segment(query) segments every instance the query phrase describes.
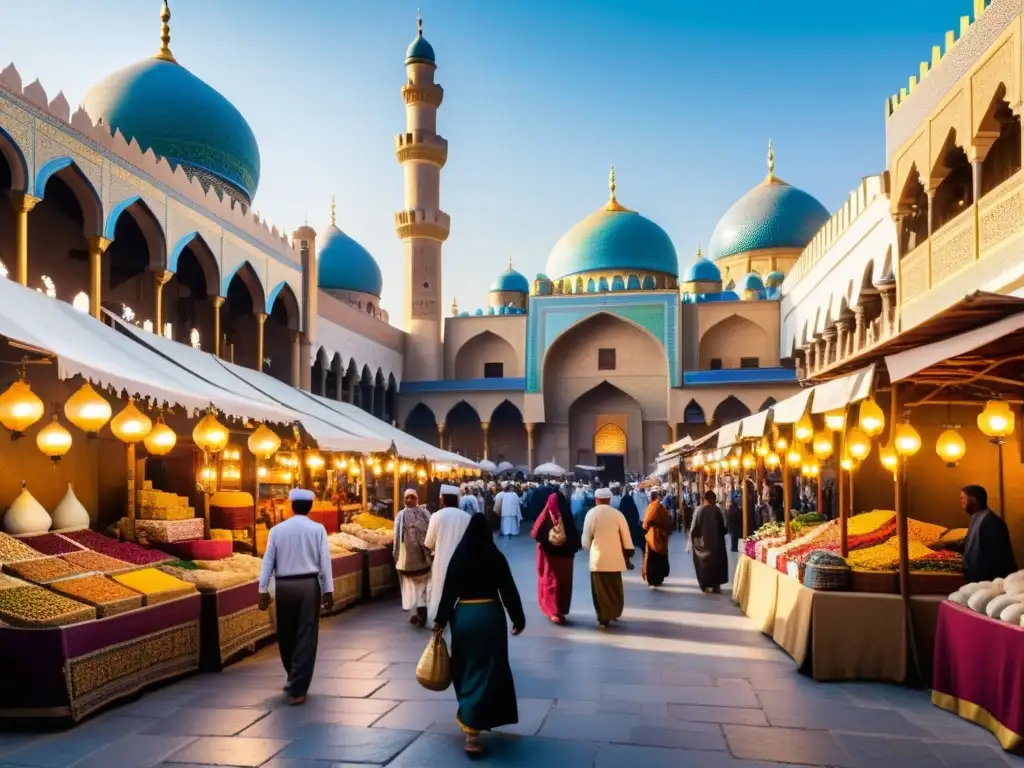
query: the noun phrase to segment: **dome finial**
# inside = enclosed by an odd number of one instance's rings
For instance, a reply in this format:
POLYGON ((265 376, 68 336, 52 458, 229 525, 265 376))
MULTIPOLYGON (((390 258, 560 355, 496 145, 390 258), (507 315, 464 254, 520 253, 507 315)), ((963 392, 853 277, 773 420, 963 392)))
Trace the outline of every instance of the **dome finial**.
POLYGON ((336 199, 333 194, 331 198, 330 211, 330 226, 336 226, 336 199))
POLYGON ((513 271, 513 266, 512 255, 510 252, 508 260, 508 270, 509 272, 513 271))
POLYGON ((160 17, 161 21, 161 47, 158 53, 153 57, 155 58, 173 63, 177 63, 170 49, 170 24, 171 14, 167 0, 163 0, 160 17))
POLYGON ((417 10, 417 19, 418 37, 422 38, 423 34, 423 20, 419 7, 417 10))
POLYGON ((696 258, 697 261, 701 261, 703 258, 702 248, 699 246, 697 251, 696 258))
POLYGON ((769 137, 768 146, 768 153, 767 157, 768 163, 768 179, 775 179, 774 169, 775 171, 775 158, 772 139, 769 137))
POLYGON ((613 162, 610 166, 609 181, 609 190, 610 196, 604 210, 611 211, 625 212, 629 211, 617 201, 616 194, 617 187, 616 183, 615 168, 613 162))
POLYGON ((459 311, 457 301, 457 297, 453 297, 453 301, 451 307, 451 313, 453 317, 457 316, 459 311))

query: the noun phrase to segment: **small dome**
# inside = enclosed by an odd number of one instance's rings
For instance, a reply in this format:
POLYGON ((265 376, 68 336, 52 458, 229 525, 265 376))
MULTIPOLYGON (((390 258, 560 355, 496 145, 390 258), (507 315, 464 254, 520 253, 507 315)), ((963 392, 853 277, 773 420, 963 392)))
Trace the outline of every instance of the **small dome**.
POLYGON ((699 250, 696 261, 689 268, 686 275, 686 282, 721 282, 721 271, 713 262, 704 258, 699 250))
POLYGON ((749 273, 741 279, 737 289, 741 291, 760 291, 764 289, 764 283, 759 274, 755 272, 749 273))
POLYGON ((418 29, 417 36, 407 48, 406 60, 405 64, 418 63, 424 63, 435 64, 436 62, 434 50, 427 40, 423 36, 423 24, 422 17, 418 17, 417 21, 418 25, 418 29))
POLYGON ((711 238, 710 256, 713 261, 743 252, 777 248, 804 248, 829 219, 829 213, 821 203, 809 194, 788 184, 774 175, 774 153, 769 143, 769 173, 766 179, 742 197, 728 209, 717 225, 711 238))
POLYGON ((333 202, 332 205, 332 221, 325 233, 318 254, 318 285, 321 289, 353 291, 370 294, 379 298, 382 292, 383 282, 381 270, 372 255, 360 244, 340 230, 334 223, 333 202))
POLYGON ((543 273, 537 273, 535 279, 535 280, 542 281, 551 279, 545 274, 543 273))
MULTIPOLYGON (((484 312, 482 308, 478 308, 474 311, 473 315, 476 316, 483 316, 484 312)), ((493 314, 493 308, 490 308, 491 311, 490 314, 493 314)))
POLYGON ((786 276, 780 271, 772 271, 764 278, 764 285, 768 288, 776 288, 782 284, 786 276))
POLYGON ((490 292, 502 292, 529 293, 530 287, 528 279, 525 276, 513 269, 510 262, 508 269, 499 276, 492 284, 490 288, 490 292))

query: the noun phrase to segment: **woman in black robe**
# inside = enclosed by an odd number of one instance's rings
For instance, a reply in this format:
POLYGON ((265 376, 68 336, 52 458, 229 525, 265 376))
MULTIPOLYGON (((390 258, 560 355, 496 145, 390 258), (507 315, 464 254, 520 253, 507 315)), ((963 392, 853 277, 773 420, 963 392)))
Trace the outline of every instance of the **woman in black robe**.
POLYGON ((634 547, 644 551, 645 545, 645 533, 643 529, 639 512, 629 488, 623 495, 619 506, 619 510, 623 515, 627 522, 634 547))
POLYGON ((737 493, 733 492, 729 505, 727 509, 728 529, 731 542, 731 551, 738 552, 738 547, 739 541, 742 536, 742 522, 743 516, 739 501, 737 498, 737 493))
POLYGON ((728 557, 726 549, 726 525, 720 510, 716 503, 717 499, 715 492, 709 490, 704 494, 705 504, 696 511, 690 532, 690 545, 692 550, 695 570, 700 589, 704 592, 721 593, 721 585, 728 583, 728 557))

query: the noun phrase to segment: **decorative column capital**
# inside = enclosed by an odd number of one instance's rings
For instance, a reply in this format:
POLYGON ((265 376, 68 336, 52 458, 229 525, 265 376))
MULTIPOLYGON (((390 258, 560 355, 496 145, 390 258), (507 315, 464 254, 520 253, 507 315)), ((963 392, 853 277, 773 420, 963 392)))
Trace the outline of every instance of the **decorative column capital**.
POLYGON ((446 425, 444 424, 446 423, 438 423, 437 426, 438 433, 442 435, 444 434, 446 425))
POLYGON ((486 433, 489 429, 490 425, 489 421, 483 421, 482 420, 481 425, 482 430, 486 433))
POLYGON ((224 304, 227 298, 220 296, 214 296, 211 300, 214 308, 219 310, 224 304))
POLYGON ((255 315, 258 324, 261 328, 267 319, 268 315, 264 312, 256 312, 255 315))
POLYGON ((112 240, 97 235, 87 237, 87 243, 90 252, 95 252, 101 254, 105 252, 112 243, 112 240))
POLYGON ((11 192, 9 195, 9 199, 12 206, 16 213, 21 214, 25 214, 31 211, 42 199, 23 192, 11 192))
POLYGON ((533 435, 536 424, 531 422, 525 422, 525 429, 529 437, 533 435))
POLYGON ((159 287, 163 287, 174 275, 175 273, 169 270, 163 269, 157 269, 152 272, 155 284, 159 287))

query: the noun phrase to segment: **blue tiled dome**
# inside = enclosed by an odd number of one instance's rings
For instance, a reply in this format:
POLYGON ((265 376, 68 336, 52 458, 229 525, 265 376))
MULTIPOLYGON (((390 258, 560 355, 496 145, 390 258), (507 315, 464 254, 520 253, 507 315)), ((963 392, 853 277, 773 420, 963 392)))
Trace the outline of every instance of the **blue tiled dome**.
POLYGON ((256 193, 260 175, 260 153, 254 134, 241 113, 218 92, 184 67, 169 58, 151 58, 136 63, 112 74, 93 87, 85 97, 84 106, 91 118, 121 132, 130 141, 133 137, 144 151, 151 148, 156 155, 166 158, 172 167, 181 165, 191 176, 198 176, 201 181, 249 204, 256 193))
POLYGON ((523 275, 515 270, 510 265, 508 269, 499 276, 492 284, 490 288, 490 292, 508 292, 529 293, 530 288, 528 279, 523 275))
POLYGON ((767 288, 776 288, 782 284, 786 276, 780 271, 771 271, 765 278, 764 283, 767 288))
POLYGON ((742 278, 736 288, 741 291, 760 291, 764 289, 764 283, 760 275, 755 272, 751 272, 742 278))
POLYGON ((717 266, 713 262, 698 255, 698 257, 688 270, 685 278, 687 282, 721 282, 721 272, 717 266))
POLYGON ((406 61, 407 65, 411 63, 422 62, 433 64, 436 62, 434 50, 427 40, 423 37, 422 24, 422 18, 418 18, 418 29, 417 36, 407 48, 406 61))
POLYGON ((788 184, 773 176, 751 190, 734 204, 719 221, 711 238, 710 257, 715 260, 743 252, 775 248, 804 248, 830 217, 822 204, 809 194, 788 184))
POLYGON ((318 255, 318 286, 326 290, 340 290, 360 292, 380 297, 382 292, 383 282, 381 270, 372 256, 364 247, 344 233, 333 222, 326 231, 318 255))

